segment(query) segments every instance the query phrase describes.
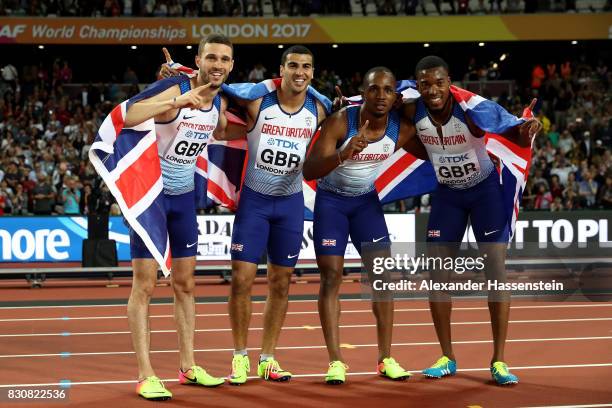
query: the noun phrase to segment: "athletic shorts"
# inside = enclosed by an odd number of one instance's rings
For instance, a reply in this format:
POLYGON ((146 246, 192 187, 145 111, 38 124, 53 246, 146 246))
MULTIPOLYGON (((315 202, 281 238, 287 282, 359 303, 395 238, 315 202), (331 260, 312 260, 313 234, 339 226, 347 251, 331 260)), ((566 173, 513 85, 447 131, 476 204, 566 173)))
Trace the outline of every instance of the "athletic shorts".
POLYGON ((243 185, 237 213, 234 222, 231 247, 231 259, 258 264, 263 252, 267 248, 268 259, 272 264, 290 267, 294 267, 297 262, 301 247, 304 222, 304 200, 302 191, 286 196, 275 196, 259 193, 243 185))
POLYGON ((318 188, 315 200, 313 232, 316 255, 344 255, 349 237, 361 255, 361 243, 389 242, 389 235, 382 208, 376 191, 357 196, 344 196, 318 188))
MULTIPOLYGON (((167 224, 171 253, 173 258, 196 257, 198 245, 198 228, 196 216, 195 201, 195 193, 192 191, 179 195, 164 195, 164 204, 167 220, 167 224)), ((130 250, 132 258, 154 258, 151 254, 140 237, 130 228, 130 250)))
POLYGON ((502 187, 499 181, 499 175, 497 171, 493 171, 486 179, 474 186, 463 190, 452 189, 443 185, 439 185, 436 191, 432 193, 431 202, 431 210, 428 223, 427 242, 461 242, 465 232, 469 218, 477 242, 508 242, 510 233, 509 219, 505 208, 502 187))

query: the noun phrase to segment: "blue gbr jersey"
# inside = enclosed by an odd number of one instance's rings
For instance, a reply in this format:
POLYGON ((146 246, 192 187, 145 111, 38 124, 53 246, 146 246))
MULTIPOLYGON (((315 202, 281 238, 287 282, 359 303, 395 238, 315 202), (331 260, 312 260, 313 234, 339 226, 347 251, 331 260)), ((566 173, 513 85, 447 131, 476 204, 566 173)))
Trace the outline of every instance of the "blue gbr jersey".
POLYGON ((253 127, 247 134, 248 146, 248 161, 245 175, 244 184, 254 191, 264 194, 276 196, 283 196, 292 194, 302 191, 302 170, 308 145, 318 126, 317 107, 315 98, 308 94, 302 108, 293 114, 286 113, 280 106, 276 92, 272 92, 263 97, 257 119, 253 127))
MULTIPOLYGON (((396 111, 390 111, 386 129, 384 135, 377 140, 369 142, 365 149, 354 155, 323 178, 319 180, 318 185, 322 189, 346 196, 356 196, 368 193, 375 189, 374 183, 380 167, 385 159, 391 156, 394 152, 399 138, 400 120, 396 111)), ((360 126, 360 106, 346 107, 347 127, 346 136, 339 150, 345 149, 351 138, 358 135, 360 126)))
MULTIPOLYGON (((208 141, 217 125, 218 121, 221 103, 221 98, 218 94, 214 99, 211 108, 207 110, 184 108, 179 110, 175 118, 167 122, 156 122, 156 128, 158 151, 161 167, 164 193, 171 195, 183 194, 194 190, 194 175, 197 159, 207 146, 208 141)), ((179 83, 182 95, 191 89, 190 80, 179 83)))
POLYGON ((484 137, 476 137, 471 133, 466 120, 465 113, 458 104, 454 103, 452 114, 449 120, 441 126, 441 135, 439 135, 436 127, 433 123, 421 98, 416 103, 415 125, 417 134, 427 151, 430 160, 435 170, 437 179, 439 183, 454 189, 464 189, 469 188, 485 180, 494 169, 494 165, 487 152, 484 137))

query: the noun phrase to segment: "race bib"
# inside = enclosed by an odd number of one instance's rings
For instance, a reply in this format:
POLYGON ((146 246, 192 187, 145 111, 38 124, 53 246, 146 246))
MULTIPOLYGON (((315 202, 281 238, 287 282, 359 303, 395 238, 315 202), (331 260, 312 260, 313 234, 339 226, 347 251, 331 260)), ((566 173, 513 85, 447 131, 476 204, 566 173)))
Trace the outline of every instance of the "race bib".
POLYGON ((164 155, 164 159, 173 163, 190 166, 196 162, 197 158, 204 150, 211 132, 204 132, 188 129, 190 130, 185 130, 181 129, 164 155))
POLYGON ((307 145, 307 141, 280 136, 273 136, 262 134, 260 138, 255 164, 255 168, 277 175, 287 175, 297 173, 301 171, 306 152, 307 145))
POLYGON ((480 165, 474 149, 458 154, 442 154, 432 153, 432 163, 435 169, 437 178, 441 184, 456 185, 466 184, 480 175, 480 165))

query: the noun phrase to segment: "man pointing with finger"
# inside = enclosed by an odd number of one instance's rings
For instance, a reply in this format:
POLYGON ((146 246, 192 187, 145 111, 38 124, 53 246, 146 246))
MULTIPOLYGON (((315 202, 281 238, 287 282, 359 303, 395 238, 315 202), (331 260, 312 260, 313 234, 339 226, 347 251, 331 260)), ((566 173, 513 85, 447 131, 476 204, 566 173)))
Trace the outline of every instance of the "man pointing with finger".
MULTIPOLYGON (((361 244, 366 242, 375 243, 389 242, 389 235, 382 208, 374 184, 380 165, 415 134, 414 126, 407 122, 401 122, 398 113, 391 110, 397 97, 395 76, 388 68, 376 67, 365 73, 363 85, 363 105, 345 108, 329 117, 322 127, 320 135, 314 144, 304 165, 304 177, 308 180, 319 179, 314 210, 314 245, 321 276, 319 299, 319 312, 330 361, 326 382, 330 384, 341 384, 345 382, 346 366, 340 352, 339 329, 340 306, 338 294, 342 278, 344 255, 349 235, 363 259, 361 244)), ((373 301, 372 307, 377 322, 378 344, 378 374, 394 380, 403 380, 411 376, 390 355, 393 321, 393 302, 389 300, 373 301)))
MULTIPOLYGON (((198 237, 194 187, 194 175, 197 159, 204 149, 223 115, 224 105, 218 92, 233 67, 233 45, 225 36, 211 35, 200 43, 195 61, 199 69, 194 77, 184 76, 177 84, 154 96, 133 104, 126 113, 125 127, 133 127, 153 118, 155 122, 155 128, 162 175, 164 199, 170 248, 173 257, 171 281, 174 293, 175 310, 174 315, 178 331, 180 360, 179 383, 213 387, 222 384, 225 380, 212 377, 194 361, 195 304, 194 299, 194 274, 198 237)), ((173 396, 155 374, 150 361, 150 334, 148 308, 157 278, 158 265, 140 237, 131 229, 130 243, 133 271, 133 283, 128 305, 128 318, 138 365, 139 377, 137 392, 143 398, 151 400, 168 400, 173 396)))

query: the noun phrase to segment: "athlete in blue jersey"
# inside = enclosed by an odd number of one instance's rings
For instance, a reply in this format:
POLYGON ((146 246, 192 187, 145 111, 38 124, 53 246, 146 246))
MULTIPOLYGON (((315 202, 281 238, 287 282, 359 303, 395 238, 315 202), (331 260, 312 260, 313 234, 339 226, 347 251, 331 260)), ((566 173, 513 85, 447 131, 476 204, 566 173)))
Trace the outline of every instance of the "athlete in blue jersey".
MULTIPOLYGON (((319 137, 314 144, 304 167, 304 176, 307 180, 318 179, 314 213, 314 242, 321 279, 318 304, 320 317, 330 361, 326 382, 332 384, 344 384, 347 368, 340 351, 339 328, 340 307, 338 294, 342 279, 345 250, 349 236, 363 258, 361 243, 389 242, 389 235, 382 208, 374 184, 380 165, 415 134, 413 123, 401 121, 397 111, 391 110, 397 98, 395 88, 396 78, 388 68, 376 67, 365 73, 363 84, 363 105, 345 108, 331 115, 323 125, 319 137)), ((393 300, 373 300, 372 308, 376 318, 378 338, 378 374, 395 380, 407 379, 411 374, 402 368, 390 355, 393 324, 393 300)))
MULTIPOLYGON (((194 275, 198 239, 194 187, 194 175, 197 157, 202 153, 219 122, 223 120, 225 102, 221 101, 218 91, 233 67, 233 47, 228 38, 218 35, 212 35, 201 41, 195 60, 199 70, 193 78, 186 77, 180 82, 157 95, 134 104, 126 114, 125 127, 132 127, 153 118, 155 122, 158 152, 161 165, 164 199, 166 209, 170 248, 173 257, 171 280, 175 302, 175 318, 179 340, 180 369, 179 380, 181 384, 196 384, 206 386, 217 386, 223 383, 224 379, 211 377, 204 369, 195 363, 193 350, 195 328, 194 275)), ((128 318, 139 371, 138 394, 146 399, 159 400, 170 399, 172 395, 155 374, 150 361, 150 334, 148 308, 156 284, 158 265, 140 238, 132 231, 130 238, 133 272, 133 283, 128 305, 128 318)))
MULTIPOLYGON (((310 50, 302 46, 291 46, 282 54, 280 69, 281 83, 280 88, 254 101, 235 100, 247 111, 247 126, 248 158, 238 208, 235 219, 231 245, 232 267, 231 294, 228 302, 235 350, 232 362, 232 371, 228 378, 230 384, 238 385, 246 382, 250 367, 247 351, 247 338, 251 315, 251 291, 261 257, 267 249, 269 291, 264 312, 262 345, 257 374, 268 381, 288 381, 291 377, 291 373, 282 369, 274 357, 274 353, 288 305, 288 293, 291 276, 298 258, 302 243, 304 202, 302 190, 302 170, 307 147, 319 124, 324 120, 326 115, 324 107, 307 92, 314 70, 314 59, 310 50)), ((221 138, 229 139, 241 136, 228 130, 221 138)))
MULTIPOLYGON (((430 255, 443 257, 455 255, 456 243, 461 243, 469 218, 480 250, 487 259, 485 273, 487 279, 502 281, 506 280, 505 267, 506 247, 510 234, 510 224, 504 202, 498 174, 485 146, 484 131, 476 126, 450 94, 450 78, 447 64, 440 57, 430 56, 422 59, 416 66, 417 88, 421 95, 414 104, 407 104, 404 109, 404 116, 414 121, 417 137, 411 139, 408 150, 420 158, 432 161, 439 184, 438 188, 433 194, 428 226, 427 240, 430 244, 430 255)), ((442 291, 431 291, 430 296, 430 308, 443 355, 435 364, 423 371, 425 376, 436 378, 456 374, 455 356, 452 347, 450 318, 452 306, 450 294, 442 291)), ((491 361, 491 372, 494 380, 499 384, 512 384, 518 382, 518 378, 508 370, 504 356, 510 305, 509 292, 489 292, 489 307, 492 325, 494 349, 491 361)), ((534 118, 502 135, 523 147, 531 146, 531 140, 541 128, 541 123, 534 118)), ((436 271, 434 278, 444 281, 448 280, 452 271, 436 271)), ((536 104, 533 100, 530 109, 536 104)))

